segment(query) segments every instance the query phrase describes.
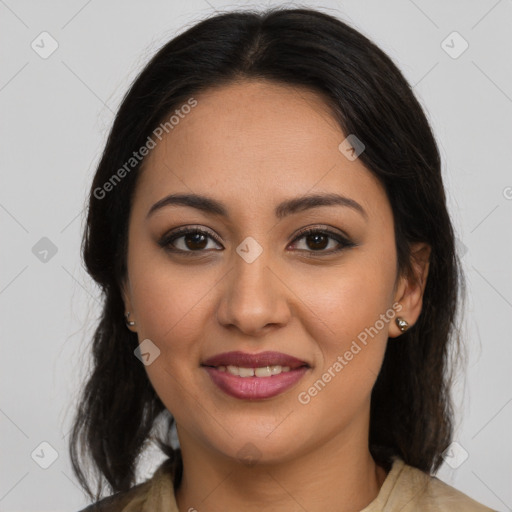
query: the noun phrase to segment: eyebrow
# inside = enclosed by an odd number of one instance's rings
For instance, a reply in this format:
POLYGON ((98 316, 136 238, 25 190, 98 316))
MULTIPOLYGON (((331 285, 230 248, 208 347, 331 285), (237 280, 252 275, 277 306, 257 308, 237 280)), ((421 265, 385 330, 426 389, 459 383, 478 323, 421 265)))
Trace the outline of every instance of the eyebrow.
MULTIPOLYGON (((289 199, 282 202, 275 208, 275 214, 278 219, 309 209, 325 206, 341 206, 348 207, 358 212, 366 219, 368 219, 367 213, 361 205, 353 199, 334 193, 316 194, 289 199)), ((207 213, 224 217, 229 217, 228 211, 224 205, 215 199, 200 195, 194 194, 171 194, 156 202, 149 210, 146 218, 148 218, 157 211, 165 207, 173 205, 192 207, 207 213)))

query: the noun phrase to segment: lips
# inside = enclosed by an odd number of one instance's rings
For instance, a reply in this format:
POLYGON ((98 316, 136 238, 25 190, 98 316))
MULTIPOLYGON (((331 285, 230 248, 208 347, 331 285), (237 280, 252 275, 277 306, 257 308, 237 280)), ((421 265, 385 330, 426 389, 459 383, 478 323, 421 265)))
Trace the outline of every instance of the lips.
POLYGON ((208 374, 211 380, 221 391, 234 398, 246 400, 256 400, 267 399, 283 393, 294 386, 310 370, 310 365, 304 361, 289 355, 277 352, 264 352, 256 354, 251 354, 243 352, 227 352, 208 358, 201 365, 208 374), (246 373, 247 369, 263 369, 267 368, 268 372, 262 376, 255 376, 250 372, 246 373), (243 370, 243 375, 239 372, 243 370))
POLYGON ((254 354, 238 351, 233 351, 219 354, 205 360, 202 364, 204 366, 216 367, 225 366, 235 366, 247 368, 254 368, 279 365, 280 366, 288 367, 293 370, 303 366, 309 367, 308 363, 297 358, 283 353, 270 351, 254 354))

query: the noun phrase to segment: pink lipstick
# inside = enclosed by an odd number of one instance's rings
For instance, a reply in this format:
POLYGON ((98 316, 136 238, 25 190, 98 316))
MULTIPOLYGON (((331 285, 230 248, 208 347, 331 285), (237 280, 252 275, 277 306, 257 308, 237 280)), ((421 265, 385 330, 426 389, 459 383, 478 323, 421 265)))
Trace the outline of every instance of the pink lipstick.
POLYGON ((269 398, 282 393, 290 388, 300 380, 310 367, 308 363, 297 358, 283 353, 269 351, 253 354, 238 351, 219 354, 207 359, 202 363, 202 367, 207 371, 214 383, 225 393, 236 398, 250 400, 257 400, 269 398))

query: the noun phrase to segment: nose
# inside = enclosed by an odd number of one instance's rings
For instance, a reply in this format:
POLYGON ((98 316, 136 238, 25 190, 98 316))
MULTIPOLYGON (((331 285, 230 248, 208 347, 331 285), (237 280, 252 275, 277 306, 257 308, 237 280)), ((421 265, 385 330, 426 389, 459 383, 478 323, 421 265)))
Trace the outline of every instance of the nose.
POLYGON ((234 260, 234 266, 224 279, 221 288, 221 297, 217 311, 217 319, 224 327, 232 329, 236 328, 245 334, 254 337, 264 336, 270 330, 282 327, 288 323, 291 315, 289 301, 291 292, 284 281, 278 270, 264 250, 257 259, 249 263, 236 253, 234 260))

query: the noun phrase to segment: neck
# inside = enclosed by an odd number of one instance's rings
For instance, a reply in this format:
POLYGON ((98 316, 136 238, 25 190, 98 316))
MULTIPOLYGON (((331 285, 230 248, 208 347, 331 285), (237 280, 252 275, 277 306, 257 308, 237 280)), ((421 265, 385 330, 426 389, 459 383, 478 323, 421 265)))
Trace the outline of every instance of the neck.
POLYGON ((197 510, 204 512, 241 509, 248 512, 265 510, 271 512, 291 512, 299 509, 315 512, 334 510, 341 512, 352 512, 363 509, 376 498, 386 476, 385 470, 376 464, 368 451, 367 438, 363 437, 358 441, 345 435, 345 439, 350 438, 350 443, 335 438, 313 451, 280 463, 269 463, 259 462, 249 465, 200 448, 185 433, 181 434, 180 439, 183 461, 183 475, 181 483, 176 492, 176 499, 179 510, 197 510))

